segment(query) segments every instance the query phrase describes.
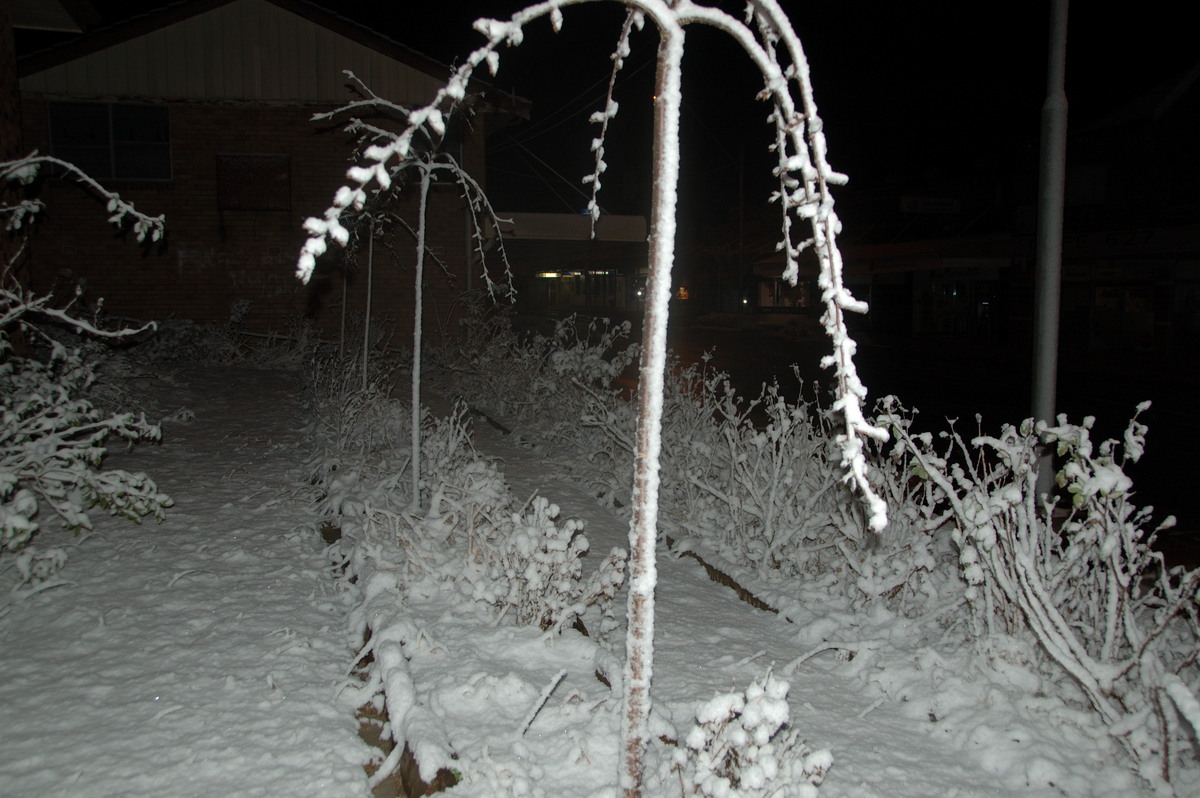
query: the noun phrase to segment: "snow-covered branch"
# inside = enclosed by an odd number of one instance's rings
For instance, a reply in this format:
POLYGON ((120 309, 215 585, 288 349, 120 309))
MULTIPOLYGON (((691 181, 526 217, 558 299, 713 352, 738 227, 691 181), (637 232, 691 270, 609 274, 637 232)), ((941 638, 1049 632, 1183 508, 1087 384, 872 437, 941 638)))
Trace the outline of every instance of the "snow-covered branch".
MULTIPOLYGON (((445 116, 432 105, 414 111, 379 97, 351 71, 345 73, 365 99, 346 104, 332 111, 314 115, 313 120, 329 120, 348 115, 346 131, 359 136, 361 148, 360 159, 373 165, 351 167, 346 175, 359 185, 340 187, 323 218, 309 217, 303 227, 310 235, 301 254, 301 264, 312 264, 306 273, 303 268, 296 273, 305 283, 310 279, 317 255, 325 251, 327 237, 342 246, 347 246, 353 236, 342 220, 349 210, 362 215, 369 206, 380 206, 393 200, 402 189, 408 175, 425 175, 432 181, 440 174, 448 174, 460 187, 471 215, 473 250, 482 263, 489 246, 488 230, 497 231, 503 223, 479 183, 448 153, 436 151, 436 147, 445 133, 445 121, 449 113, 461 106, 461 102, 451 105, 445 116), (364 120, 359 114, 366 112, 403 119, 403 129, 398 132, 364 120), (415 148, 411 139, 418 134, 426 138, 433 149, 415 148), (382 162, 378 158, 385 150, 389 153, 382 162), (391 154, 396 155, 396 163, 391 163, 391 154)), ((498 253, 503 264, 507 294, 512 294, 512 274, 501 242, 498 253)), ((482 274, 489 292, 495 294, 500 288, 485 267, 482 274)))
MULTIPOLYGON (((110 191, 73 164, 52 156, 40 155, 35 151, 23 158, 0 163, 0 185, 12 182, 26 184, 35 180, 42 166, 54 166, 105 201, 110 223, 120 227, 130 224, 140 242, 161 240, 165 226, 165 217, 161 214, 153 217, 139 211, 130 203, 122 199, 118 193, 110 191)), ((42 202, 35 200, 28 200, 0 209, 5 217, 5 228, 9 230, 18 229, 42 208, 42 202)))
POLYGON ((811 244, 820 264, 819 284, 826 309, 821 321, 834 346, 834 353, 822 359, 822 367, 834 367, 838 393, 834 409, 842 414, 847 428, 840 440, 847 478, 860 489, 869 508, 869 526, 878 532, 887 524, 887 505, 868 482, 863 439, 887 440, 887 431, 868 422, 863 412, 867 391, 858 375, 853 358, 856 346, 845 324, 845 312, 866 313, 866 304, 854 298, 844 284, 842 256, 836 242, 842 226, 834 209, 830 186, 844 184, 848 178, 830 168, 822 122, 817 112, 808 63, 798 36, 775 0, 753 0, 747 6, 747 21, 757 25, 757 38, 742 24, 721 10, 687 5, 696 20, 716 27, 729 34, 756 64, 765 82, 759 97, 774 104, 769 119, 775 126, 774 149, 779 159, 776 171, 781 187, 772 197, 781 204, 783 238, 778 246, 785 256, 784 278, 795 285, 799 277, 799 254, 811 244), (794 242, 792 216, 808 222, 812 237, 800 242, 794 242), (780 45, 787 56, 786 67, 780 60, 780 45), (793 96, 792 85, 799 96, 799 104, 793 96))
MULTIPOLYGON (((41 155, 35 151, 22 158, 0 163, 0 185, 29 183, 38 178, 41 169, 46 166, 57 168, 65 176, 69 176, 105 202, 109 222, 118 227, 131 226, 139 242, 159 241, 164 233, 165 219, 164 215, 150 216, 139 211, 115 192, 110 191, 74 165, 59 158, 41 155)), ((26 250, 23 241, 7 262, 0 264, 0 330, 4 330, 26 316, 35 316, 61 323, 78 331, 100 338, 117 338, 130 336, 155 328, 153 321, 135 329, 109 330, 82 318, 72 311, 80 296, 79 290, 63 307, 51 306, 56 297, 48 295, 39 296, 25 290, 16 279, 14 267, 26 250)), ((0 208, 5 232, 15 232, 27 228, 44 206, 40 200, 26 199, 0 208)))
POLYGON ((50 295, 37 296, 29 292, 21 291, 18 286, 17 291, 0 287, 0 330, 5 328, 25 316, 36 316, 58 322, 75 330, 95 337, 113 339, 133 336, 158 327, 154 321, 148 322, 139 327, 108 330, 71 313, 71 308, 80 295, 78 291, 66 308, 51 308, 50 304, 54 297, 50 295))
POLYGON ((582 181, 592 185, 592 193, 588 208, 591 217, 592 235, 595 236, 595 223, 600 217, 599 193, 601 188, 601 176, 607 169, 607 164, 604 158, 606 140, 610 123, 617 114, 619 106, 614 97, 615 88, 619 74, 631 52, 630 39, 634 30, 641 30, 644 25, 644 16, 632 8, 628 13, 619 35, 617 47, 610 57, 613 63, 607 90, 605 108, 595 113, 590 117, 590 121, 601 125, 600 133, 592 142, 591 147, 595 155, 595 170, 582 181))

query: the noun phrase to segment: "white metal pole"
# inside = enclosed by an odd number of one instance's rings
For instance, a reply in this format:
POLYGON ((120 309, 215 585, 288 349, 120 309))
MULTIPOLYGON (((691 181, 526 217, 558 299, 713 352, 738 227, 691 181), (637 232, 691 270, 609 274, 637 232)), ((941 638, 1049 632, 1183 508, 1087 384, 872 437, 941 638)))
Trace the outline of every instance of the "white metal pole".
MULTIPOLYGON (((1041 149, 1039 173, 1038 222, 1035 267, 1035 298, 1033 340, 1034 355, 1033 372, 1032 408, 1035 420, 1053 423, 1055 419, 1060 311, 1063 216, 1065 185, 1068 104, 1065 89, 1065 67, 1068 0, 1052 0, 1051 11, 1047 91, 1041 114, 1041 149)), ((1037 482, 1037 495, 1047 495, 1053 488, 1053 455, 1047 452, 1040 461, 1037 482)))

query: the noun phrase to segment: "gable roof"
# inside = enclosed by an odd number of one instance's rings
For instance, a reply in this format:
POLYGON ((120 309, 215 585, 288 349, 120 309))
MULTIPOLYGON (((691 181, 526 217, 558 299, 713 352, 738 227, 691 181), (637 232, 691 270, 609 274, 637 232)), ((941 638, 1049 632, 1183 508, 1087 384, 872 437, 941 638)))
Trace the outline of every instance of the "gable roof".
MULTIPOLYGON (((240 0, 179 0, 115 23, 97 28, 67 42, 19 58, 18 69, 21 77, 57 66, 146 35, 224 6, 235 4, 240 0)), ((449 73, 449 67, 349 19, 303 0, 264 0, 271 4, 364 45, 380 53, 432 76, 444 79, 449 73)), ((42 0, 34 0, 36 6, 42 0)))
POLYGON ((88 0, 0 0, 8 14, 14 28, 44 31, 78 33, 95 24, 99 16, 88 0))
POLYGON ((184 0, 84 34, 62 44, 19 58, 18 69, 22 91, 53 95, 196 100, 241 100, 265 102, 340 103, 347 99, 343 69, 353 70, 375 93, 401 104, 424 104, 449 76, 451 68, 342 16, 302 0, 184 0))

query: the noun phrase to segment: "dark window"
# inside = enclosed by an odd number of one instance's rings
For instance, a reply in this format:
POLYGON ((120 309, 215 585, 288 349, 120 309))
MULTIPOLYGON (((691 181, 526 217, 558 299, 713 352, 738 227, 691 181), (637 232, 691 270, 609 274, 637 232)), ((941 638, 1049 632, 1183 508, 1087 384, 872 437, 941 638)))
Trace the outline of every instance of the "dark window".
POLYGON ((171 160, 169 114, 166 106, 136 104, 79 103, 51 103, 49 109, 52 154, 78 166, 94 178, 102 180, 171 180, 171 160))

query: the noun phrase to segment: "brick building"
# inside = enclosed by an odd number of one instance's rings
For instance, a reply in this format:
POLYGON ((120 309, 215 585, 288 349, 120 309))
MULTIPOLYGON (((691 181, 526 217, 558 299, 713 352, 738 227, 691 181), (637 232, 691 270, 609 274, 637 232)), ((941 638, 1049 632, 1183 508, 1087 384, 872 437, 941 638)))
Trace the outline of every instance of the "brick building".
MULTIPOLYGON (((354 144, 340 120, 314 123, 312 117, 356 98, 342 70, 351 70, 378 95, 403 106, 425 105, 450 74, 450 69, 328 11, 299 0, 193 0, 91 32, 19 59, 23 149, 53 153, 77 164, 146 213, 166 215, 168 235, 162 244, 144 248, 115 234, 102 207, 91 195, 56 180, 42 188, 47 211, 34 237, 25 279, 38 292, 74 280, 84 284, 89 301, 103 297, 105 309, 113 316, 224 322, 234 300, 250 300, 249 330, 281 330, 300 315, 314 316, 326 329, 336 325, 343 296, 352 312, 365 309, 365 251, 350 260, 332 252, 311 287, 301 286, 293 275, 305 217, 321 214, 342 182, 354 144)), ((432 331, 455 297, 478 280, 479 263, 472 264, 467 208, 453 185, 435 187, 428 216, 430 248, 446 268, 428 270, 426 318, 432 331)), ((411 318, 414 241, 401 224, 375 246, 372 308, 403 323, 411 318)), ((528 111, 528 103, 481 87, 470 119, 449 131, 446 146, 473 177, 484 184, 484 140, 489 131, 528 111)), ((415 228, 414 198, 395 210, 415 228)))

